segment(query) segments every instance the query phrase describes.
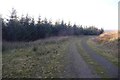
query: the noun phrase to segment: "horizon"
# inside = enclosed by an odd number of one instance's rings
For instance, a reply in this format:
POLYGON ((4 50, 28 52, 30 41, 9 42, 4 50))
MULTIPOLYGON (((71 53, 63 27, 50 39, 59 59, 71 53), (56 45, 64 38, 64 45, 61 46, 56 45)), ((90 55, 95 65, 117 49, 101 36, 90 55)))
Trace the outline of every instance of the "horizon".
POLYGON ((47 18, 49 20, 51 19, 53 23, 56 21, 61 20, 59 21, 64 20, 64 22, 68 23, 70 20, 71 24, 75 24, 74 23, 78 25, 89 26, 94 26, 98 28, 103 28, 105 30, 118 30, 118 1, 120 0, 90 0, 92 1, 86 0, 82 1, 78 0, 75 1, 71 0, 70 1, 66 0, 63 1, 59 0, 60 1, 52 0, 51 1, 45 0, 41 0, 37 1, 31 0, 32 1, 25 0, 27 1, 18 0, 20 1, 12 0, 8 1, 6 0, 2 0, 1 3, 4 3, 0 5, 1 14, 3 18, 7 18, 10 13, 11 9, 14 8, 15 8, 19 17, 23 14, 24 15, 29 14, 29 16, 31 16, 35 18, 36 21, 39 15, 40 15, 42 19, 47 18), (25 4, 28 3, 27 5, 25 4))

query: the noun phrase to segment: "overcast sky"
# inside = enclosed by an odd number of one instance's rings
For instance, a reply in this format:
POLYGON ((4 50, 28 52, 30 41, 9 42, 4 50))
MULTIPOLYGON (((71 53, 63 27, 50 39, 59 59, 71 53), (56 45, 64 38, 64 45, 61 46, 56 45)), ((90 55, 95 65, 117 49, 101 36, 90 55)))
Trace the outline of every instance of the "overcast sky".
POLYGON ((17 11, 18 16, 21 16, 22 14, 26 15, 28 12, 28 14, 36 19, 40 14, 43 19, 46 17, 48 19, 52 19, 53 22, 59 19, 62 20, 62 18, 65 22, 69 22, 69 21, 73 24, 75 23, 79 25, 90 26, 92 25, 97 27, 99 28, 110 29, 114 30, 118 28, 118 4, 119 0, 0 0, 0 15, 1 13, 3 17, 7 17, 9 15, 12 8, 15 8, 17 11))

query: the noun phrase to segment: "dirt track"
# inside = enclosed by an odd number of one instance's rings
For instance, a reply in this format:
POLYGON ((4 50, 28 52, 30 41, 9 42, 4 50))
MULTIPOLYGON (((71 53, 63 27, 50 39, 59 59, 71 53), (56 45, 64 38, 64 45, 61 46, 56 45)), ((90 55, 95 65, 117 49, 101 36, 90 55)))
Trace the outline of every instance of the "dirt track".
MULTIPOLYGON (((67 57, 69 58, 67 58, 69 62, 69 64, 66 68, 66 74, 69 74, 68 77, 73 78, 97 78, 95 77, 99 78, 100 76, 93 72, 96 72, 92 69, 90 67, 85 61, 80 54, 77 49, 77 45, 76 47, 75 42, 71 42, 69 46, 67 57)), ((81 44, 83 48, 90 57, 103 67, 106 71, 108 76, 113 78, 117 78, 118 76, 118 70, 116 66, 111 63, 106 59, 103 57, 99 55, 93 50, 92 51, 92 47, 91 49, 86 42, 87 42, 88 38, 84 37, 83 36, 81 43, 81 44)))
POLYGON ((91 48, 90 48, 86 42, 87 42, 88 38, 83 38, 81 42, 83 48, 88 54, 89 56, 90 54, 91 58, 98 62, 106 71, 108 75, 108 76, 113 77, 117 77, 118 75, 118 70, 116 66, 111 63, 106 59, 103 57, 99 55, 91 48))

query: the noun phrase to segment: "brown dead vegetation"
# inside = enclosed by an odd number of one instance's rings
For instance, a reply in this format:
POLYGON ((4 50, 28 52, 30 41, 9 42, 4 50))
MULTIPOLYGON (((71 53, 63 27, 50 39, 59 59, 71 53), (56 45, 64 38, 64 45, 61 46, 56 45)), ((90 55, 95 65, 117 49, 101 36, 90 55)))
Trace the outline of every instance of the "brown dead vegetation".
POLYGON ((118 52, 120 49, 119 45, 120 43, 120 31, 112 31, 110 32, 106 32, 95 38, 94 41, 100 44, 102 44, 103 48, 107 50, 107 51, 110 50, 110 52, 114 53, 112 54, 118 57, 118 52))
POLYGON ((106 42, 104 43, 109 42, 113 42, 119 39, 120 39, 120 34, 119 36, 120 32, 120 31, 112 31, 110 32, 106 32, 97 37, 96 40, 97 41, 101 43, 103 43, 106 42))

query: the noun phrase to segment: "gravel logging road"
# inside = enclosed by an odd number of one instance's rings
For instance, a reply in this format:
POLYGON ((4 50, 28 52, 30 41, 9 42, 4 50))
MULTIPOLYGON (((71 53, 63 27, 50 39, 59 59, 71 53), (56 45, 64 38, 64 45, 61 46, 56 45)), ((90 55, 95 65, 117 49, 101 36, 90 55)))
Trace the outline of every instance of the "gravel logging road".
MULTIPOLYGON (((70 74, 69 75, 68 77, 75 78, 100 78, 101 76, 94 72, 96 71, 92 68, 91 68, 89 64, 87 64, 87 61, 86 63, 84 59, 80 54, 80 52, 79 52, 77 47, 74 41, 71 41, 69 47, 67 57, 67 59, 69 62, 68 66, 66 68, 66 74, 70 74)), ((99 64, 103 67, 101 68, 105 68, 103 69, 107 71, 106 72, 110 79, 111 78, 117 78, 118 76, 118 67, 114 65, 105 58, 102 56, 98 54, 87 44, 87 40, 91 37, 84 37, 81 39, 81 43, 80 43, 82 47, 87 54, 88 55, 99 64)))

